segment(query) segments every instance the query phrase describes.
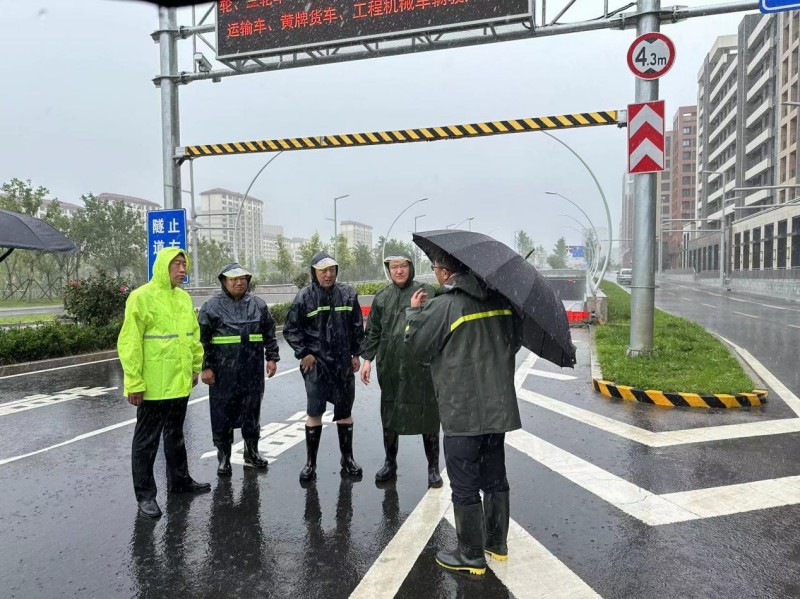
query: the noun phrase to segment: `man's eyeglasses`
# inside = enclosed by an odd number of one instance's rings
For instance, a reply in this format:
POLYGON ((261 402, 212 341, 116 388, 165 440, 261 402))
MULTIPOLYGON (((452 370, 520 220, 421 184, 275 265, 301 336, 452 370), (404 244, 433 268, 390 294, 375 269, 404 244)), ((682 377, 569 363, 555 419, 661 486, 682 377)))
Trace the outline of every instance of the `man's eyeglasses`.
POLYGON ((435 272, 437 270, 449 270, 445 267, 437 266, 433 264, 430 266, 431 270, 435 272))
POLYGON ((405 264, 401 265, 389 266, 389 270, 395 272, 393 271, 407 270, 409 269, 409 265, 405 264))

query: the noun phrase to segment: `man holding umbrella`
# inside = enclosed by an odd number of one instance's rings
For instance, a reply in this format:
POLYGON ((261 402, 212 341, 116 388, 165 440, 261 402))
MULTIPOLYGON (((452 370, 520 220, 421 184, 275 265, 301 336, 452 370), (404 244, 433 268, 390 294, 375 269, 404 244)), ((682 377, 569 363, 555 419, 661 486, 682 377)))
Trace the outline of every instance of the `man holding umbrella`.
POLYGON ((248 467, 266 469, 269 463, 259 453, 258 446, 260 431, 260 412, 264 391, 264 378, 265 364, 268 378, 275 375, 280 357, 275 332, 275 323, 264 300, 249 293, 251 274, 235 262, 224 267, 218 276, 222 288, 221 292, 205 302, 199 313, 200 339, 205 351, 201 376, 203 382, 209 386, 212 438, 218 454, 218 475, 226 476, 232 473, 230 461, 234 428, 241 428, 244 445, 244 464, 248 467))
POLYGON ((430 370, 413 359, 404 343, 404 334, 406 322, 406 310, 414 293, 423 287, 428 294, 433 294, 433 288, 416 282, 413 261, 405 256, 390 256, 383 261, 393 283, 379 291, 373 301, 362 351, 363 364, 360 377, 364 384, 369 384, 373 359, 378 359, 378 380, 381 391, 381 417, 386 458, 384 465, 375 475, 376 482, 389 481, 397 475, 398 435, 421 435, 428 464, 428 487, 439 488, 443 483, 439 470, 439 415, 430 370))
POLYGON ((437 553, 436 562, 444 568, 484 575, 487 566, 484 552, 499 560, 508 559, 507 538, 509 518, 509 485, 505 474, 504 433, 521 428, 514 381, 515 357, 521 345, 521 325, 509 303, 500 295, 492 292, 467 268, 449 255, 441 254, 434 261, 434 272, 441 287, 434 298, 427 302, 427 293, 421 289, 412 296, 408 316, 406 341, 412 353, 421 361, 430 363, 444 436, 444 446, 447 470, 450 478, 458 543, 454 551, 437 553))

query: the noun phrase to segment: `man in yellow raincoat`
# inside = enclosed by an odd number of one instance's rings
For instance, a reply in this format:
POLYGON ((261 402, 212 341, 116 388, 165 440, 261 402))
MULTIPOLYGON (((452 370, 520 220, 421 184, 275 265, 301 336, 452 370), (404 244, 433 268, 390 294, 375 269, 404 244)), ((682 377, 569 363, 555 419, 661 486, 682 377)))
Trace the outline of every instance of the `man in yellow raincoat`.
POLYGON ((196 482, 189 475, 183 428, 190 391, 197 383, 202 364, 203 350, 200 342, 199 327, 190 296, 181 287, 189 266, 188 254, 180 248, 166 248, 157 253, 151 281, 131 293, 126 303, 125 318, 118 340, 118 352, 124 373, 124 392, 130 404, 137 407, 137 421, 132 442, 132 470, 134 487, 140 515, 157 519, 162 513, 156 501, 157 489, 153 473, 153 467, 162 433, 167 469, 168 491, 202 493, 210 490, 210 484, 196 482))

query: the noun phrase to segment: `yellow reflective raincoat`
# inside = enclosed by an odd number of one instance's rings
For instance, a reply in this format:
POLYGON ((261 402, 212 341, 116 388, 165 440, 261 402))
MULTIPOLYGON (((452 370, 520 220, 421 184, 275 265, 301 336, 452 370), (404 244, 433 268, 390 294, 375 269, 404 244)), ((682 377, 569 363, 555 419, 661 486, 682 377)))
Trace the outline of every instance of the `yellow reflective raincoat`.
POLYGON ((201 372, 203 350, 200 342, 199 327, 190 296, 182 288, 170 286, 169 264, 178 254, 183 253, 189 266, 189 256, 181 248, 166 248, 158 252, 153 269, 153 277, 151 281, 131 293, 126 303, 125 318, 118 340, 118 352, 124 373, 124 394, 144 391, 144 400, 158 400, 179 398, 189 396, 192 388, 192 374, 201 372))

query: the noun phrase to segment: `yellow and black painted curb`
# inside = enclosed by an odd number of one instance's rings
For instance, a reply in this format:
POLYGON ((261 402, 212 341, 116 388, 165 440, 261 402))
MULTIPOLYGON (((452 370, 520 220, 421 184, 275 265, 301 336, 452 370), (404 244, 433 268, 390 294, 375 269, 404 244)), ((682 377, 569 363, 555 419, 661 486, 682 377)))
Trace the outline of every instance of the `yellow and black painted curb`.
POLYGON ((337 148, 439 141, 548 130, 577 128, 620 124, 618 111, 593 112, 486 122, 435 127, 320 136, 316 137, 300 137, 186 146, 182 149, 183 159, 222 155, 337 148))
POLYGON ((602 379, 592 378, 592 383, 594 390, 608 397, 612 398, 670 407, 726 408, 735 408, 757 406, 767 402, 768 391, 758 389, 749 393, 700 395, 695 393, 674 393, 648 389, 646 390, 617 384, 602 379))

